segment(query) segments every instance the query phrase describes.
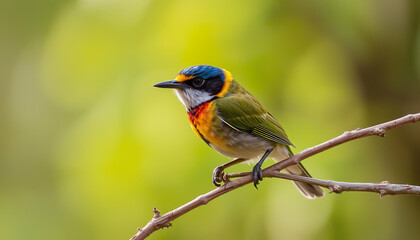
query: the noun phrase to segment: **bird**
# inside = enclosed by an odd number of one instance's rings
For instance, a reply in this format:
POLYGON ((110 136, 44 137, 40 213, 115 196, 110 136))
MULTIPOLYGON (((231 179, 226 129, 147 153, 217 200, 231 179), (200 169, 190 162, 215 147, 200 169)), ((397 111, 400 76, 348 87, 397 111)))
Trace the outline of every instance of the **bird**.
MULTIPOLYGON (((158 83, 153 87, 174 89, 175 93, 186 109, 189 121, 193 130, 202 140, 219 153, 234 160, 215 168, 212 177, 213 184, 219 186, 224 180, 224 170, 233 165, 243 162, 257 162, 252 169, 253 185, 258 189, 257 185, 263 180, 261 167, 266 158, 270 158, 279 162, 293 155, 291 148, 294 146, 279 123, 263 106, 258 100, 235 80, 230 72, 224 69, 208 65, 197 65, 181 70, 177 75, 175 79, 158 83)), ((319 186, 295 181, 294 183, 303 196, 310 199, 324 196, 324 193, 319 186)), ((286 173, 308 177, 312 177, 299 162, 284 169, 286 173)))

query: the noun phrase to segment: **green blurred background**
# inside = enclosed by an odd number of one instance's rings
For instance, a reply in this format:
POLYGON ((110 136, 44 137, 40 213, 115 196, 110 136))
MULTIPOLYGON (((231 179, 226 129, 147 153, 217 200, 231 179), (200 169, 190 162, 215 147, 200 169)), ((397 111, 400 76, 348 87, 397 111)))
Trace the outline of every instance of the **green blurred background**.
MULTIPOLYGON (((124 0, 2 1, 0 11, 0 239, 127 239, 151 219, 153 205, 165 213, 214 188, 210 180, 213 168, 229 160, 208 147, 191 131, 184 108, 171 91, 153 88, 152 84, 174 78, 181 69, 198 64, 209 64, 227 69, 233 73, 236 79, 259 99, 283 125, 299 151, 332 138, 346 131, 387 121, 420 110, 420 4, 418 0, 336 1, 270 0, 264 1, 200 1, 187 0, 165 1, 124 0)), ((289 181, 266 178, 258 191, 249 185, 223 196, 175 221, 173 228, 156 231, 149 239, 420 239, 420 198, 416 196, 388 196, 383 198, 371 193, 349 193, 326 195, 323 199, 311 200, 304 199, 289 181)), ((383 180, 420 185, 420 124, 403 126, 387 133, 387 138, 370 137, 345 144, 303 161, 313 176, 324 179, 360 182, 378 182, 383 180)), ((249 171, 251 166, 244 164, 230 171, 249 171)))

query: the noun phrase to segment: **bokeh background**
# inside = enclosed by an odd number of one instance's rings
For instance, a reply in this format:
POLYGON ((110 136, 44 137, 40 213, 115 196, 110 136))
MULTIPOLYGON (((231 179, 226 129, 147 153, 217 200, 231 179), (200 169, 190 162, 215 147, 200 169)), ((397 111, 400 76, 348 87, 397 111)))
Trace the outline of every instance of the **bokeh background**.
MULTIPOLYGON (((416 0, 374 0, 336 1, 272 0, 262 1, 124 0, 2 1, 0 12, 0 239, 127 239, 151 219, 153 205, 165 213, 213 189, 211 175, 214 168, 229 160, 208 147, 191 131, 184 108, 171 91, 153 88, 152 84, 174 78, 181 69, 198 64, 208 64, 226 68, 275 115, 287 131, 298 152, 339 135, 345 131, 391 120, 420 110, 420 2, 416 0)), ((372 193, 349 193, 326 195, 323 199, 307 200, 287 180, 269 179, 263 181, 258 191, 249 185, 221 197, 173 222, 173 228, 156 231, 149 239, 420 239, 420 198, 416 196, 387 196, 382 198, 372 193)), ((304 164, 313 176, 323 179, 359 182, 379 182, 383 180, 420 185, 420 124, 403 126, 388 132, 386 138, 370 137, 345 144, 305 160, 304 164)), ((245 164, 230 171, 248 171, 253 167, 245 164)))

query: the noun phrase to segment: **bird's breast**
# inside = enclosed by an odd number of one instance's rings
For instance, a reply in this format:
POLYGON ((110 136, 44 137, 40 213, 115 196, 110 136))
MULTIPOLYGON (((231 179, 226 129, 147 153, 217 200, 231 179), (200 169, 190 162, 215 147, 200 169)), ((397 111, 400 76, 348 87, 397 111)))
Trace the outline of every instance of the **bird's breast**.
POLYGON ((217 126, 219 123, 219 121, 215 107, 211 101, 202 104, 196 107, 191 111, 188 112, 189 120, 195 133, 201 138, 208 144, 221 144, 220 134, 217 134, 217 126))
POLYGON ((260 151, 265 152, 273 144, 261 138, 248 133, 240 132, 227 125, 219 118, 216 106, 213 102, 207 102, 198 106, 188 113, 189 120, 195 133, 204 141, 218 152, 229 157, 236 158, 252 158, 258 155, 260 151))

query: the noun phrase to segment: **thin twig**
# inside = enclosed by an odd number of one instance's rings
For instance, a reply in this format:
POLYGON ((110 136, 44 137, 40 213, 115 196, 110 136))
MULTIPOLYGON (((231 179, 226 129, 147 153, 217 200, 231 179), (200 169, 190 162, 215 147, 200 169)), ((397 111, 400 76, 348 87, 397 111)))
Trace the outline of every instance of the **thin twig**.
POLYGON ((274 171, 267 174, 267 177, 273 177, 286 179, 296 181, 304 182, 316 185, 330 189, 330 193, 341 193, 345 191, 353 191, 374 192, 379 193, 381 197, 386 195, 409 194, 420 195, 420 186, 409 185, 405 184, 392 184, 387 181, 383 181, 379 183, 363 183, 343 182, 317 179, 308 177, 301 176, 275 172, 274 171))
MULTIPOLYGON (((326 150, 346 142, 367 136, 376 135, 383 137, 385 136, 385 131, 410 122, 414 123, 420 120, 420 113, 410 114, 401 118, 363 129, 358 129, 344 133, 340 136, 313 147, 307 149, 293 156, 271 166, 263 170, 263 177, 277 177, 275 173, 289 166, 297 163, 309 157, 326 150)), ((220 196, 245 185, 253 181, 251 175, 246 175, 234 181, 229 181, 222 186, 198 197, 190 202, 161 216, 156 208, 154 208, 154 216, 150 222, 143 228, 139 228, 135 236, 132 237, 131 240, 140 240, 144 239, 158 229, 171 226, 171 221, 196 208, 207 203, 212 200, 220 196)), ((377 183, 369 186, 373 190, 370 192, 378 192, 382 195, 393 194, 416 194, 419 187, 415 186, 392 184, 382 184, 380 188, 377 183), (399 189, 405 189, 404 191, 399 189)), ((347 187, 345 191, 363 191, 354 183, 344 183, 342 184, 332 185, 332 191, 337 192, 344 191, 342 186, 347 187), (342 187, 334 189, 335 186, 342 187)), ((364 190, 370 189, 366 184, 364 190)), ((317 183, 311 182, 317 185, 317 183)), ((331 186, 325 186, 329 188, 331 186)))
POLYGON ((382 137, 386 136, 385 135, 385 131, 408 123, 414 123, 420 120, 420 113, 410 114, 395 120, 390 121, 370 127, 362 129, 357 129, 350 131, 345 131, 342 135, 313 147, 306 149, 299 153, 295 155, 264 169, 262 173, 275 170, 279 171, 291 165, 296 164, 305 159, 309 157, 341 144, 349 141, 364 137, 375 135, 382 137))

